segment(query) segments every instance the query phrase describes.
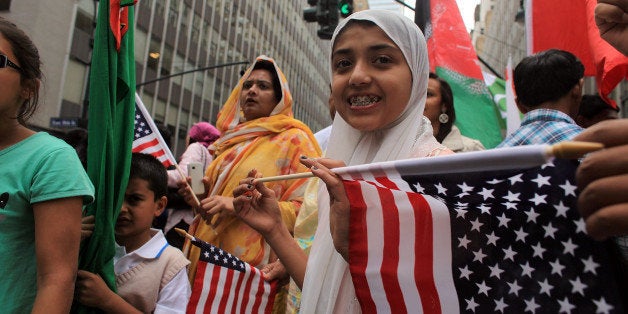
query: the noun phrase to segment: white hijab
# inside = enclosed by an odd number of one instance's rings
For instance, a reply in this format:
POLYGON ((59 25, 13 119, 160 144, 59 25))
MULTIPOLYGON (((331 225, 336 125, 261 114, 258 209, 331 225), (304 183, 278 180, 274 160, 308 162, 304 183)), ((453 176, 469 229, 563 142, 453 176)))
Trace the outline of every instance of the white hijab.
MULTIPOLYGON (((391 11, 381 10, 367 10, 354 13, 338 25, 331 40, 332 49, 339 33, 350 20, 366 20, 372 22, 384 31, 400 49, 405 57, 412 74, 412 91, 407 105, 402 114, 389 125, 379 130, 363 132, 352 127, 337 114, 334 120, 326 156, 333 159, 343 160, 347 165, 352 165, 427 156, 441 146, 432 135, 432 128, 428 119, 423 116, 426 98, 429 69, 426 42, 420 30, 410 19, 391 11)), ((321 185, 318 196, 319 212, 318 226, 308 261, 302 295, 301 313, 359 313, 360 309, 356 298, 347 263, 335 249, 329 227, 329 197, 325 185, 321 185)))

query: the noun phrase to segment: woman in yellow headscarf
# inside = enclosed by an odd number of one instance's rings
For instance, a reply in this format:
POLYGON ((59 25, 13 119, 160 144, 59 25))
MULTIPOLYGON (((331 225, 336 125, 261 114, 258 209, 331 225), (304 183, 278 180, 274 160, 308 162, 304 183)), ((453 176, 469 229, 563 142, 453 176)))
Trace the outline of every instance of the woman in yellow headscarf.
MULTIPOLYGON (((260 234, 251 228, 234 215, 232 191, 251 169, 256 169, 266 176, 271 176, 302 172, 308 170, 298 161, 301 156, 321 156, 321 151, 310 129, 302 122, 293 118, 292 105, 292 97, 289 90, 287 80, 273 59, 265 56, 259 56, 251 67, 244 74, 219 113, 216 125, 223 135, 208 148, 215 151, 215 158, 206 171, 206 194, 202 199, 198 213, 203 220, 198 219, 190 228, 190 233, 196 237, 213 244, 254 266, 264 265, 269 262, 270 249, 260 234)), ((291 231, 301 204, 307 178, 269 183, 279 197, 283 221, 291 231)), ((188 257, 191 262, 189 274, 193 281, 200 250, 191 245, 188 257)))

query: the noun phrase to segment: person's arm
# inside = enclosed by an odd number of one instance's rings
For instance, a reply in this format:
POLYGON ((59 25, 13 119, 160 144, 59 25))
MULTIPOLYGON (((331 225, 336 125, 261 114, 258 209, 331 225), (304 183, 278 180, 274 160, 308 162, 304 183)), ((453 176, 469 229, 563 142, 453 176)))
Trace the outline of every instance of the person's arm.
POLYGON ((77 274, 76 289, 76 299, 82 304, 100 309, 106 313, 127 313, 131 314, 136 313, 143 313, 124 300, 122 297, 110 290, 102 278, 97 274, 82 270, 79 270, 77 274))
POLYGON ((628 56, 628 0, 598 0, 598 3, 595 8, 595 21, 598 27, 601 37, 622 53, 628 56))
POLYGON ((282 220, 278 203, 274 191, 268 188, 261 182, 254 182, 254 178, 257 173, 254 169, 249 175, 249 178, 242 180, 240 185, 234 189, 234 196, 233 205, 235 209, 235 213, 246 223, 261 234, 274 251, 277 256, 285 268, 298 286, 302 288, 307 260, 307 256, 294 240, 292 236, 282 220))
POLYGON ((33 209, 35 229, 35 245, 37 269, 37 293, 33 308, 32 313, 68 313, 72 303, 76 270, 78 266, 78 255, 81 236, 82 197, 70 197, 41 202, 33 204, 33 209))
POLYGON ((587 129, 573 139, 579 141, 589 141, 603 143, 608 149, 592 153, 586 156, 577 170, 576 179, 580 193, 578 197, 578 208, 586 223, 587 233, 596 240, 603 240, 613 236, 628 235, 628 195, 627 191, 628 183, 628 129, 628 119, 610 120, 601 122, 587 129))

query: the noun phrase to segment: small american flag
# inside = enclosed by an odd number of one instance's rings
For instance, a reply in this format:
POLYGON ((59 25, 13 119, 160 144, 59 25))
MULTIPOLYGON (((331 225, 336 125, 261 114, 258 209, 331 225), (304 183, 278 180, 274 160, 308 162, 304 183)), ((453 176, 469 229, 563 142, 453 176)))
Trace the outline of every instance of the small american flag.
POLYGON ((135 118, 134 133, 134 138, 132 146, 132 152, 137 153, 151 154, 161 162, 166 168, 176 164, 176 161, 167 145, 163 139, 150 115, 148 113, 138 94, 136 94, 135 118))
POLYGON ((195 238, 191 243, 199 247, 201 252, 193 285, 192 294, 187 309, 187 313, 271 313, 278 288, 277 281, 267 282, 264 278, 264 274, 258 269, 246 263, 229 253, 208 243, 195 238))
POLYGON ((584 223, 576 209, 575 161, 556 160, 542 166, 526 170, 518 170, 414 176, 405 176, 388 170, 383 178, 379 170, 361 174, 361 180, 351 180, 349 175, 343 181, 351 203, 349 251, 350 269, 357 294, 363 313, 625 313, 625 307, 617 257, 606 243, 595 242, 586 235, 584 223))

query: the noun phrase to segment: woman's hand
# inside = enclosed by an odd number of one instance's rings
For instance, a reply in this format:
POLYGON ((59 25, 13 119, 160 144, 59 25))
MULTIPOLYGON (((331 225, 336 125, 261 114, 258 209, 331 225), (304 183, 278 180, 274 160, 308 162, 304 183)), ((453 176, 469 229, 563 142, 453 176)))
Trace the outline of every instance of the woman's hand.
POLYGON ((92 215, 88 216, 82 217, 81 224, 81 241, 91 236, 94 230, 95 226, 95 215, 92 215))
POLYGON ((628 175, 628 128, 628 119, 620 119, 601 122, 587 129, 573 140, 599 142, 605 144, 606 149, 587 155, 576 171, 576 180, 580 192, 578 198, 578 208, 586 223, 587 233, 596 240, 603 240, 613 236, 628 235, 628 175))
POLYGON ((198 211, 201 216, 206 222, 208 224, 214 227, 217 226, 226 218, 235 216, 233 201, 234 199, 231 197, 214 195, 204 199, 200 201, 201 205, 198 211))
MULTIPOLYGON (((198 197, 194 193, 190 185, 191 179, 190 177, 187 177, 186 180, 181 180, 177 181, 177 186, 178 188, 177 192, 185 201, 188 205, 197 210, 201 205, 198 197)), ((202 181, 205 187, 205 192, 201 195, 207 195, 209 190, 210 183, 208 177, 203 177, 202 181)))
POLYGON ((253 179, 261 177, 255 169, 249 172, 249 177, 240 181, 240 185, 234 189, 234 193, 233 205, 237 216, 254 229, 261 233, 266 238, 273 231, 283 227, 280 209, 274 191, 268 188, 261 182, 257 182, 253 179))
POLYGON ((348 199, 341 179, 329 169, 331 169, 345 166, 344 162, 338 160, 334 160, 326 158, 315 159, 301 158, 301 163, 310 169, 312 173, 322 180, 326 185, 330 198, 330 228, 335 248, 343 257, 348 262, 348 253, 349 241, 348 236, 349 232, 350 204, 348 199))
POLYGON ((284 266, 279 259, 275 260, 275 261, 265 265, 260 269, 262 273, 264 273, 266 281, 271 281, 277 279, 280 286, 287 284, 290 278, 288 273, 284 266))

